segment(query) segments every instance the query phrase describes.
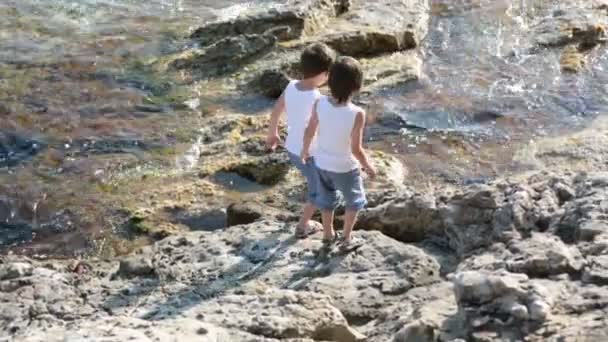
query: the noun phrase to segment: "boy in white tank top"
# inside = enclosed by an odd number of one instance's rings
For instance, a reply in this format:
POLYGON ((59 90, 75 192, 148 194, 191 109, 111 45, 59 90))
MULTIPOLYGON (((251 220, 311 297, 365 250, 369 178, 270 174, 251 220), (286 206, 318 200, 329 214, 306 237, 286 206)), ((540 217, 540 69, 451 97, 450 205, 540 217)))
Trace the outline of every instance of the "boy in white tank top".
POLYGON ((314 106, 313 113, 305 133, 304 142, 301 158, 305 161, 311 159, 311 146, 316 135, 316 146, 312 151, 312 157, 316 166, 319 177, 317 185, 317 195, 314 202, 317 207, 321 209, 325 241, 332 241, 336 235, 333 227, 334 211, 338 205, 338 191, 343 195, 346 210, 344 224, 344 234, 342 240, 342 247, 348 248, 360 245, 360 241, 353 240, 352 232, 358 213, 367 203, 360 169, 363 169, 372 179, 377 175, 362 146, 362 141, 365 124, 365 112, 351 102, 351 97, 361 89, 363 81, 363 75, 360 64, 354 59, 350 57, 342 57, 331 67, 329 77, 329 85, 331 96, 321 96, 314 106))
POLYGON ((329 69, 335 59, 335 53, 326 44, 313 44, 303 51, 300 58, 300 66, 303 76, 303 80, 294 80, 290 82, 277 102, 271 116, 271 120, 266 143, 271 150, 275 150, 280 142, 278 127, 281 114, 285 111, 287 115, 287 135, 285 145, 292 163, 306 179, 308 188, 307 201, 298 225, 296 229, 296 237, 303 238, 315 232, 312 217, 316 209, 314 205, 316 194, 317 173, 312 160, 302 162, 300 155, 302 149, 304 133, 312 114, 313 105, 321 96, 317 88, 327 82, 329 69))

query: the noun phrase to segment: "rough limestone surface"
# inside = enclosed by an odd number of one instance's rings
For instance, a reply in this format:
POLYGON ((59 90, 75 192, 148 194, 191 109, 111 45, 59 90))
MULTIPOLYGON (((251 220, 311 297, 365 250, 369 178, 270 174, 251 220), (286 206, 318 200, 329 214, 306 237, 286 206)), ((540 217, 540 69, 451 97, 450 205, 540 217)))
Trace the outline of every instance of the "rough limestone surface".
POLYGON ((594 341, 607 335, 605 311, 608 307, 607 274, 608 234, 601 229, 605 213, 603 203, 608 182, 605 173, 546 173, 540 172, 458 189, 444 189, 424 194, 404 189, 397 192, 376 191, 370 208, 360 221, 371 229, 354 232, 364 244, 350 251, 322 244, 320 232, 302 241, 294 238, 295 220, 267 214, 273 210, 244 205, 238 212, 256 211, 261 215, 255 222, 216 230, 184 232, 166 238, 131 255, 110 260, 92 259, 76 263, 61 261, 37 261, 15 256, 0 257, 0 333, 16 340, 41 341, 50 333, 53 340, 105 339, 109 341, 135 340, 150 341, 167 338, 257 341, 498 341, 506 339, 539 341, 550 340, 576 341, 582 335, 594 341), (595 234, 580 235, 577 222, 598 226, 595 234))
POLYGON ((428 0, 383 0, 379 1, 347 0, 301 0, 285 2, 264 10, 252 10, 236 18, 207 24, 194 30, 190 36, 198 47, 161 59, 160 65, 169 65, 175 69, 190 70, 195 77, 204 79, 213 76, 209 70, 222 74, 231 74, 239 90, 247 92, 255 92, 274 98, 280 96, 289 80, 301 76, 298 71, 299 55, 303 47, 314 42, 325 42, 339 54, 361 57, 365 75, 366 95, 376 94, 383 89, 397 86, 420 77, 422 61, 415 52, 428 32, 430 4, 428 0))
POLYGON ((429 3, 425 0, 409 1, 399 0, 385 0, 373 1, 353 0, 349 10, 331 23, 322 40, 326 41, 329 45, 342 54, 353 56, 367 56, 400 51, 417 47, 428 31, 429 9, 429 3))
MULTIPOLYGON (((604 210, 606 173, 554 175, 547 171, 527 176, 522 182, 515 179, 500 180, 484 185, 474 185, 455 192, 447 190, 435 193, 415 193, 407 190, 397 194, 391 200, 363 212, 358 225, 361 229, 379 230, 396 239, 406 242, 418 242, 431 237, 438 237, 461 255, 483 247, 489 247, 491 241, 507 242, 535 232, 549 232, 556 235, 565 243, 571 243, 580 240, 588 240, 602 233, 605 226, 604 210)), ((554 239, 542 244, 560 243, 554 239)), ((577 266, 571 269, 581 269, 577 266)))
POLYGON ((347 10, 349 1, 345 0, 301 0, 299 1, 289 1, 285 4, 269 10, 260 10, 226 21, 215 22, 196 29, 192 32, 191 37, 203 45, 207 45, 223 38, 248 34, 262 34, 276 28, 286 28, 278 35, 281 40, 297 39, 305 35, 309 35, 319 31, 324 27, 330 17, 335 17, 347 10))

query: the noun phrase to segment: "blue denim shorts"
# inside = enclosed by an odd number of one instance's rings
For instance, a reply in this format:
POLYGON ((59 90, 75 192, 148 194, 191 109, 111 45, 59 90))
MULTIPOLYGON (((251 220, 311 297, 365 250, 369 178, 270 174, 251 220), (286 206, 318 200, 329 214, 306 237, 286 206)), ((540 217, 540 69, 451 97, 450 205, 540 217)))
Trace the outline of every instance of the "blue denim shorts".
POLYGON ((288 152, 289 157, 292 164, 297 168, 307 181, 307 200, 313 204, 317 196, 318 180, 318 174, 314 165, 314 161, 311 157, 305 164, 298 155, 288 152))
POLYGON ((336 173, 316 168, 318 174, 317 195, 316 200, 313 202, 318 208, 326 210, 332 210, 337 208, 340 202, 339 193, 341 193, 344 201, 346 210, 360 210, 364 208, 367 203, 366 195, 364 190, 362 177, 359 169, 344 173, 336 173))

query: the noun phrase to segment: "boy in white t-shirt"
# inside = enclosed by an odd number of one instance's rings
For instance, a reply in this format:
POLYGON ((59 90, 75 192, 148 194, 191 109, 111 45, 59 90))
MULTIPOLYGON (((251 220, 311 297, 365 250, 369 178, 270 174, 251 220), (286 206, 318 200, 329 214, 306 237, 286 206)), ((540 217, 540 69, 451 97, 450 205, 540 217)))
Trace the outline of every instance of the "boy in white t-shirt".
POLYGON ((361 241, 353 241, 352 232, 358 213, 367 204, 361 173, 362 168, 372 179, 377 175, 362 146, 363 133, 365 125, 365 111, 351 102, 352 96, 361 90, 363 79, 363 75, 360 64, 354 59, 350 57, 342 57, 331 67, 328 82, 331 96, 321 96, 314 106, 312 116, 305 132, 304 145, 301 154, 302 160, 309 160, 312 154, 318 173, 317 192, 314 203, 322 212, 322 217, 324 232, 324 237, 327 241, 335 236, 333 225, 334 211, 338 205, 338 192, 342 193, 345 203, 344 234, 341 242, 342 246, 347 248, 359 246, 361 241), (311 145, 316 134, 316 147, 311 152, 311 145))
POLYGON ((307 47, 302 53, 300 59, 300 66, 303 77, 301 80, 294 80, 290 82, 277 102, 271 115, 271 120, 266 142, 268 148, 275 150, 280 141, 278 127, 281 114, 285 111, 287 115, 287 134, 285 146, 288 152, 291 161, 306 179, 308 189, 307 202, 304 207, 303 213, 296 229, 296 236, 301 239, 315 233, 312 218, 316 209, 314 205, 317 187, 316 183, 318 177, 312 159, 302 163, 300 156, 303 143, 304 133, 312 113, 313 105, 321 97, 318 88, 327 82, 329 70, 335 58, 335 52, 324 44, 314 44, 307 47))

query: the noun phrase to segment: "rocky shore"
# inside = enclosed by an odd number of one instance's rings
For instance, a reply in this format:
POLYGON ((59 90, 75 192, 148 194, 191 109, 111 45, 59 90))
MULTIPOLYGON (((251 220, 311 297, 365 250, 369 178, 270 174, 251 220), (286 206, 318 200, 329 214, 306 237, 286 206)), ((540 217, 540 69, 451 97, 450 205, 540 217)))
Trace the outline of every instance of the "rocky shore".
MULTIPOLYGON (((608 339, 608 190, 608 122, 602 117, 578 133, 513 146, 512 164, 518 172, 470 182, 436 182, 413 175, 415 165, 404 164, 402 156, 373 151, 372 156, 380 174, 374 182, 366 180, 370 203, 358 222, 356 233, 366 244, 348 254, 333 247, 323 247, 320 235, 297 241, 293 235, 303 192, 302 180, 290 169, 285 151, 269 155, 262 144, 267 118, 240 114, 202 115, 199 142, 193 148, 192 173, 185 177, 147 177, 123 190, 138 194, 138 200, 122 205, 129 234, 146 240, 143 247, 126 256, 57 260, 35 259, 16 254, 0 255, 0 341, 318 341, 460 342, 465 341, 602 341, 608 339), (256 191, 232 193, 221 184, 244 181, 256 191)), ((295 65, 299 48, 311 41, 324 41, 340 52, 361 58, 367 69, 366 92, 358 100, 365 103, 379 92, 422 77, 419 47, 427 32, 430 11, 449 12, 452 8, 432 8, 427 0, 393 1, 300 0, 275 9, 199 27, 189 34, 195 46, 149 63, 158 72, 183 72, 212 84, 219 77, 232 79, 231 89, 240 92, 253 91, 275 98, 289 77, 297 76, 295 65)), ((529 50, 540 54, 552 49, 574 50, 581 59, 595 45, 604 43, 608 3, 590 0, 580 9, 569 8, 544 19, 532 28, 538 40, 529 50)), ((392 119, 382 117, 368 134, 392 119)))

